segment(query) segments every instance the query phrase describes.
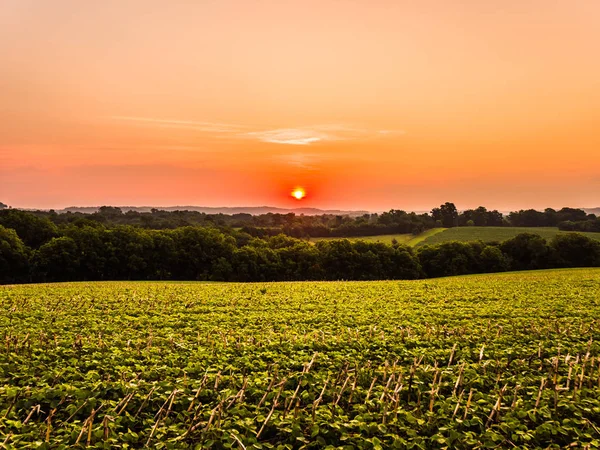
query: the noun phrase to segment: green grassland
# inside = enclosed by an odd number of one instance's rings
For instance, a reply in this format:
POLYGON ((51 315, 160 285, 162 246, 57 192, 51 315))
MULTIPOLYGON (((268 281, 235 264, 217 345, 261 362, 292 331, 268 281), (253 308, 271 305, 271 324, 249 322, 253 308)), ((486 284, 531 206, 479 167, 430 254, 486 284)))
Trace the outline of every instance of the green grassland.
MULTIPOLYGON (((429 236, 419 242, 412 244, 415 246, 440 244, 444 242, 457 241, 467 242, 481 240, 485 242, 499 241, 500 242, 510 239, 521 233, 530 233, 539 235, 548 240, 559 234, 565 234, 554 227, 456 227, 454 228, 444 229, 440 232, 429 236)), ((600 240, 600 233, 587 232, 582 234, 592 239, 600 240)))
MULTIPOLYGON (((433 245, 446 242, 454 241, 469 242, 481 240, 485 242, 491 242, 496 241, 501 242, 512 238, 522 233, 530 233, 539 235, 548 240, 559 234, 568 233, 559 231, 557 227, 456 227, 454 228, 436 228, 428 230, 416 236, 409 234, 395 234, 357 237, 349 238, 311 238, 311 242, 322 240, 348 239, 352 241, 382 242, 387 244, 391 244, 394 238, 398 243, 414 247, 419 247, 423 245, 433 245)), ((581 233, 582 234, 592 239, 600 240, 600 233, 586 232, 581 233)))
POLYGON ((365 236, 344 238, 334 237, 323 237, 311 238, 309 242, 316 242, 326 240, 332 240, 347 239, 351 241, 355 241, 378 242, 387 244, 391 244, 395 240, 399 243, 404 244, 408 244, 415 236, 411 234, 389 234, 385 235, 365 236))
POLYGON ((423 232, 418 235, 413 237, 407 244, 410 246, 415 247, 425 240, 442 232, 447 229, 445 228, 433 228, 435 229, 430 229, 423 232))
POLYGON ((324 240, 332 240, 347 239, 351 241, 382 242, 380 243, 391 244, 394 240, 399 243, 411 246, 416 246, 424 240, 447 229, 445 228, 433 228, 417 235, 410 234, 392 234, 368 236, 363 236, 346 238, 336 237, 312 238, 309 240, 312 242, 316 242, 324 240))
POLYGON ((598 448, 600 438, 600 269, 578 269, 481 275, 418 281, 265 283, 261 284, 112 282, 0 286, 0 448, 225 448, 244 449, 341 448, 370 449, 393 448, 598 448))

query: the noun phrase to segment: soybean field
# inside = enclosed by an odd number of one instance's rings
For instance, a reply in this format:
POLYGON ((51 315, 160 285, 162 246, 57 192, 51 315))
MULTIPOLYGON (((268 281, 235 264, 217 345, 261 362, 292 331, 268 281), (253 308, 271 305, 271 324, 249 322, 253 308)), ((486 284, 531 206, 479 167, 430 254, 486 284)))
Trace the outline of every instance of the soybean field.
POLYGON ((153 448, 284 449, 307 448, 370 449, 393 448, 600 448, 600 269, 573 269, 481 275, 416 281, 263 283, 257 284, 132 282, 106 282, 0 286, 0 448, 153 448))

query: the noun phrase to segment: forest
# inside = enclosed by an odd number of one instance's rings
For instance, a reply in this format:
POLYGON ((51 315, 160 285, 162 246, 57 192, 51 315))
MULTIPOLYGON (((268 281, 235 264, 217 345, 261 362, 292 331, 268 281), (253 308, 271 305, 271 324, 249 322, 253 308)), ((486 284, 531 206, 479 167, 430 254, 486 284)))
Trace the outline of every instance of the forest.
POLYGON ((39 211, 33 212, 10 209, 0 210, 0 283, 113 280, 281 281, 304 280, 359 280, 412 279, 515 270, 600 266, 600 243, 577 233, 559 235, 548 241, 535 234, 525 233, 503 242, 450 242, 414 249, 404 245, 341 239, 312 243, 294 236, 297 230, 300 236, 312 229, 326 230, 329 236, 352 236, 360 230, 421 230, 437 226, 482 224, 497 225, 499 221, 508 226, 554 226, 584 227, 599 220, 581 210, 566 208, 541 212, 519 211, 504 217, 498 212, 480 208, 459 213, 450 202, 427 214, 417 214, 394 210, 381 214, 358 218, 267 214, 263 216, 213 216, 189 212, 122 213, 118 208, 104 207, 94 214, 59 214, 39 211))

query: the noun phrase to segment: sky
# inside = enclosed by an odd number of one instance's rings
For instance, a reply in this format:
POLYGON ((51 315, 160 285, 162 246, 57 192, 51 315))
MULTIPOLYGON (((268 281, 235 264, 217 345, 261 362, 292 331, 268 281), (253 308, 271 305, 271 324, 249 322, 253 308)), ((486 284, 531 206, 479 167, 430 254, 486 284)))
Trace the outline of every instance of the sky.
POLYGON ((449 200, 462 209, 481 205, 502 210, 526 208, 600 207, 600 2, 588 0, 417 0, 193 0, 102 0, 3 0, 0 4, 0 200, 14 207, 43 208, 95 205, 169 206, 173 205, 310 207, 372 210, 427 210, 449 200), (305 189, 306 197, 298 201, 289 194, 298 185, 305 189))

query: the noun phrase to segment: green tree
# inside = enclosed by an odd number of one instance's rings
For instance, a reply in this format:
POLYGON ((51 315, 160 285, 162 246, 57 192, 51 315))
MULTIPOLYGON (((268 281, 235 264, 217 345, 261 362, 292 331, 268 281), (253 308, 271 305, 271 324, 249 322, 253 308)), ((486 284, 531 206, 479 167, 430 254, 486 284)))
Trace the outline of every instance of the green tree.
POLYGON ((33 260, 34 278, 39 281, 70 281, 78 279, 79 267, 79 253, 77 244, 71 237, 61 237, 57 238, 53 238, 48 242, 43 245, 34 253, 33 260))
POLYGON ((167 280, 173 278, 173 274, 172 271, 175 264, 176 256, 176 245, 172 235, 172 231, 159 230, 151 233, 153 243, 152 260, 150 265, 149 276, 153 279, 167 280))
POLYGON ((481 272, 481 268, 478 260, 478 256, 481 252, 482 243, 468 243, 453 241, 431 246, 426 245, 418 250, 417 255, 423 270, 428 277, 435 277, 461 275, 481 272))
POLYGON ((232 257, 234 270, 232 276, 235 281, 273 281, 279 279, 278 276, 281 272, 281 264, 277 252, 258 240, 254 240, 251 244, 240 249, 235 250, 232 257))
POLYGON ((434 221, 441 221, 443 227, 448 228, 453 227, 458 225, 458 211, 455 205, 450 202, 446 202, 438 208, 432 209, 431 214, 434 221))
POLYGON ((106 230, 100 225, 96 227, 85 226, 71 226, 64 230, 64 234, 72 239, 77 243, 79 263, 78 279, 85 280, 102 280, 105 276, 107 261, 107 247, 105 243, 106 230))
POLYGON ((394 253, 392 257, 391 276, 388 278, 399 279, 417 279, 423 277, 423 271, 418 258, 416 256, 410 247, 403 245, 399 245, 394 248, 394 253))
POLYGON ((508 259, 497 246, 486 245, 481 252, 479 258, 481 270, 483 272, 489 273, 496 272, 503 272, 510 269, 510 263, 508 259))
POLYGON ((215 228, 184 227, 173 230, 172 235, 176 250, 173 268, 173 273, 177 278, 193 280, 207 280, 211 279, 211 268, 214 261, 221 257, 231 261, 235 247, 235 238, 225 235, 215 228))
POLYGON ((28 268, 29 250, 23 243, 14 230, 6 228, 0 225, 0 283, 12 283, 26 280, 28 268))
POLYGON ((55 224, 45 217, 41 217, 22 211, 14 209, 5 209, 0 211, 0 224, 7 228, 14 229, 25 245, 35 249, 39 248, 43 244, 47 242, 54 237, 59 235, 58 229, 55 224))
POLYGON ((595 267, 600 266, 600 242, 590 239, 583 235, 576 233, 571 233, 555 236, 550 242, 550 247, 555 251, 556 264, 560 267, 595 267))
POLYGON ((542 269, 553 266, 551 253, 545 239, 538 235, 529 233, 522 233, 500 244, 500 250, 510 258, 511 266, 512 270, 542 269))
POLYGON ((153 270, 151 269, 154 255, 154 243, 151 236, 151 231, 132 227, 133 226, 118 226, 113 229, 103 233, 103 241, 106 248, 106 274, 109 279, 149 279, 153 270))

